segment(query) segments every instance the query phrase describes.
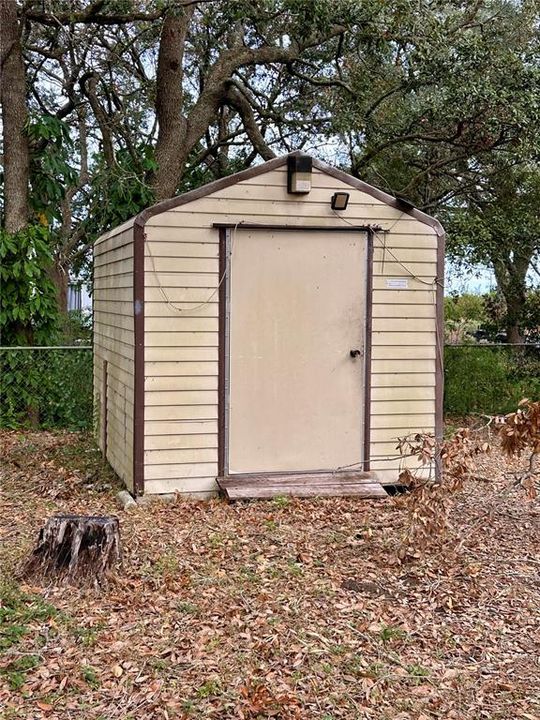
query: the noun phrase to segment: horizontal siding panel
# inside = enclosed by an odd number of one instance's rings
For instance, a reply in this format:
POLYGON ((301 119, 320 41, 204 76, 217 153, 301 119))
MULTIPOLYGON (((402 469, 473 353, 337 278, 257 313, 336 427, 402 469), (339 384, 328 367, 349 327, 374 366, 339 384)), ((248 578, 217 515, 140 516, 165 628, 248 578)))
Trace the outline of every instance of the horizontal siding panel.
MULTIPOLYGON (((184 435, 175 433, 168 435, 146 435, 145 440, 145 451, 160 450, 170 450, 212 448, 217 450, 217 436, 215 433, 201 434, 190 434, 184 435)), ((214 456, 211 460, 215 460, 214 456)))
POLYGON ((145 482, 145 494, 167 494, 176 492, 189 494, 194 499, 206 499, 217 494, 218 488, 215 477, 197 477, 199 478, 179 479, 165 479, 149 480, 145 482))
POLYGON ((218 258, 170 257, 158 257, 154 256, 145 258, 145 269, 146 273, 182 272, 197 273, 219 273, 219 263, 218 258))
MULTIPOLYGON (((154 216, 157 221, 154 225, 146 225, 147 240, 146 255, 150 253, 155 256, 179 256, 216 257, 219 251, 219 234, 210 221, 207 226, 175 227, 159 224, 159 218, 163 216, 154 216), (193 246, 193 250, 188 249, 182 253, 182 246, 193 246), (196 249, 199 246, 205 247, 198 256, 196 249), (168 251, 173 245, 175 250, 168 251), (214 248, 213 253, 209 248, 214 248)), ((383 252, 387 260, 391 260, 390 252, 394 253, 401 262, 420 260, 435 261, 436 250, 438 243, 437 237, 429 226, 418 223, 409 223, 405 226, 400 223, 394 226, 389 233, 376 233, 374 237, 374 257, 379 260, 383 252)), ((339 227, 341 223, 334 216, 328 220, 329 227, 339 227)), ((289 217, 287 225, 295 221, 289 217)), ((250 222, 249 218, 245 217, 244 222, 250 222)))
MULTIPOLYGON (((189 242, 188 237, 191 241, 193 234, 193 229, 189 235, 179 231, 173 231, 172 238, 167 235, 168 228, 163 228, 159 234, 154 233, 156 240, 147 241, 145 248, 145 254, 147 258, 151 255, 154 259, 161 258, 212 258, 217 259, 219 255, 218 233, 217 229, 212 231, 216 234, 215 242, 189 242)), ((206 235, 209 231, 205 229, 203 231, 206 235)))
POLYGON ((397 371, 373 374, 371 376, 371 382, 372 388, 401 388, 405 389, 409 387, 431 387, 435 385, 434 363, 431 363, 433 367, 430 372, 418 372, 408 373, 402 372, 399 368, 397 371))
POLYGON ((375 331, 372 334, 372 346, 424 346, 435 345, 436 341, 436 335, 435 331, 431 332, 419 332, 415 331, 407 332, 375 331))
POLYGON ((398 261, 403 263, 410 267, 411 264, 418 263, 436 263, 437 259, 436 254, 437 242, 434 236, 431 241, 432 245, 428 248, 424 246, 420 247, 416 247, 416 239, 409 236, 404 236, 411 247, 405 247, 395 244, 396 238, 395 234, 389 233, 387 237, 387 243, 383 246, 376 238, 373 253, 374 265, 380 267, 381 263, 385 265, 398 261))
POLYGON ((371 433, 371 446, 372 446, 378 443, 384 443, 391 444, 395 448, 398 442, 398 439, 405 437, 411 433, 410 428, 390 428, 382 427, 380 428, 372 428, 371 433))
MULTIPOLYGON (((147 224, 145 227, 147 240, 145 253, 160 254, 154 252, 153 247, 161 244, 169 246, 176 243, 180 246, 186 244, 198 245, 202 244, 214 247, 216 253, 219 253, 219 230, 211 226, 206 226, 200 225, 192 227, 172 227, 165 225, 160 225, 159 222, 154 225, 147 224)), ((158 218, 163 216, 155 216, 158 218)))
POLYGON ((387 257, 385 261, 374 262, 373 267, 373 271, 374 277, 405 277, 412 275, 428 279, 430 281, 437 276, 437 269, 436 262, 432 261, 416 262, 410 262, 404 267, 400 264, 391 258, 387 257))
POLYGON ((110 303, 121 302, 128 302, 133 303, 133 284, 122 287, 114 288, 102 288, 94 286, 94 292, 93 301, 102 300, 110 303))
MULTIPOLYGON (((121 259, 110 262, 104 262, 100 265, 94 263, 94 270, 93 275, 95 278, 108 277, 126 274, 133 273, 133 258, 121 259)), ((108 256, 105 256, 105 261, 108 256)))
POLYGON ((166 291, 168 287, 194 288, 199 287, 213 290, 217 286, 218 280, 218 271, 214 273, 200 273, 178 272, 174 273, 168 272, 163 272, 159 273, 157 278, 155 273, 146 273, 146 286, 149 287, 165 288, 166 291))
POLYGON ((184 332, 204 332, 209 331, 218 333, 218 317, 192 317, 186 313, 184 317, 178 313, 175 317, 145 317, 145 332, 165 332, 169 333, 184 332))
POLYGON ((153 375, 145 378, 145 391, 158 391, 168 393, 172 391, 217 390, 218 382, 217 375, 205 376, 164 376, 162 377, 153 375))
MULTIPOLYGON (((94 298, 106 297, 108 298, 110 293, 111 293, 119 288, 133 288, 133 273, 129 272, 122 275, 110 276, 94 276, 93 283, 94 298), (97 292, 102 290, 102 296, 97 292)), ((130 298, 133 299, 133 291, 130 298)))
MULTIPOLYGON (((145 227, 202 228, 213 230, 213 223, 228 223, 235 225, 240 222, 280 225, 284 224, 304 228, 311 226, 327 225, 332 228, 353 224, 364 225, 376 223, 382 226, 383 231, 396 224, 396 211, 389 207, 382 205, 377 213, 373 207, 372 212, 356 217, 347 215, 346 221, 338 217, 330 210, 330 203, 307 205, 302 209, 302 213, 292 213, 285 203, 280 209, 271 203, 268 208, 262 206, 260 201, 248 202, 236 201, 234 208, 226 201, 222 201, 217 208, 210 197, 198 200, 156 216, 149 218, 145 227)), ((399 231, 413 234, 423 225, 410 216, 403 216, 399 221, 399 231)), ((247 227, 237 231, 247 231, 247 227)))
POLYGON ((127 301, 117 301, 109 299, 106 292, 102 292, 98 298, 93 298, 93 304, 94 314, 102 312, 122 315, 128 317, 133 315, 133 302, 127 301))
POLYGON ((166 464, 162 465, 152 464, 145 464, 145 478, 149 480, 155 479, 176 478, 192 478, 213 476, 215 478, 217 475, 217 462, 211 463, 204 463, 176 464, 166 464))
POLYGON ((147 362, 145 365, 145 372, 147 376, 157 378, 185 376, 217 376, 218 372, 218 362, 193 362, 185 361, 183 362, 147 362))
MULTIPOLYGON (((129 330, 118 327, 111 327, 102 323, 95 319, 94 324, 94 332, 104 337, 114 340, 118 340, 124 343, 126 343, 132 346, 134 341, 133 338, 133 330, 129 330)), ((119 354, 123 354, 121 351, 119 354)))
MULTIPOLYGON (((398 376, 402 373, 406 376, 407 373, 417 373, 424 374, 429 377, 430 375, 435 374, 435 359, 429 360, 422 360, 416 358, 412 359, 385 360, 377 359, 371 363, 371 376, 373 385, 381 385, 387 380, 392 381, 394 375, 398 376)), ((433 353, 433 359, 436 354, 433 353)))
POLYGON ((102 235, 97 239, 95 244, 101 244, 110 240, 115 240, 121 235, 131 235, 134 222, 135 218, 132 217, 119 226, 107 232, 102 235))
POLYGON ((403 318, 382 318, 374 317, 372 323, 374 333, 407 332, 413 333, 426 332, 435 332, 435 319, 417 317, 403 318))
POLYGON ((382 360, 427 360, 436 358, 436 348, 435 344, 430 344, 425 346, 403 346, 399 345, 389 346, 384 345, 372 347, 372 368, 376 371, 377 366, 375 361, 382 360))
POLYGON ((120 313, 112 313, 99 310, 94 311, 94 323, 97 325, 103 325, 121 328, 127 330, 133 330, 134 326, 134 319, 132 315, 124 315, 120 313))
POLYGON ((415 385, 411 384, 403 386, 372 386, 371 397, 373 402, 384 401, 388 401, 392 403, 399 400, 411 401, 430 400, 434 401, 435 395, 434 376, 432 379, 433 385, 415 385))
POLYGON ((217 281, 215 286, 207 287, 188 288, 175 286, 166 286, 162 284, 161 287, 145 287, 145 307, 148 302, 154 302, 161 303, 165 306, 168 301, 179 304, 181 308, 186 304, 188 308, 193 310, 196 306, 212 304, 218 304, 217 281))
POLYGON ((166 421, 155 421, 151 422, 145 421, 145 435, 148 439, 153 436, 160 436, 166 439, 174 437, 181 438, 189 434, 204 435, 212 435, 217 436, 218 429, 216 420, 183 420, 172 422, 166 421))
POLYGON ((131 353, 133 350, 133 342, 126 342, 116 339, 112 339, 104 335, 100 332, 100 328, 94 327, 93 333, 94 335, 94 343, 101 346, 105 359, 110 358, 110 353, 116 353, 120 356, 131 357, 131 353), (120 347, 121 344, 124 347, 120 347))
POLYGON ((397 442, 371 442, 370 447, 370 461, 380 459, 393 460, 395 465, 396 461, 400 462, 401 458, 400 451, 396 448, 397 442))
POLYGON ((426 318, 435 319, 436 311, 435 303, 425 304, 385 304, 376 304, 372 306, 372 312, 373 318, 398 318, 403 319, 426 318))
POLYGON ((217 463, 217 447, 200 448, 168 449, 145 450, 144 459, 146 466, 161 465, 173 465, 210 462, 217 463))
POLYGON ((352 191, 346 216, 346 220, 334 213, 330 207, 331 192, 320 194, 317 199, 315 188, 301 200, 296 199, 285 193, 280 198, 268 199, 273 190, 271 186, 261 188, 260 194, 268 193, 267 197, 254 197, 251 192, 244 191, 239 198, 221 197, 216 193, 175 208, 159 216, 160 220, 171 215, 188 215, 194 212, 204 217, 206 214, 234 216, 240 219, 246 218, 247 222, 256 222, 253 218, 262 216, 274 218, 273 222, 291 222, 291 218, 300 218, 326 220, 331 227, 353 222, 361 225, 388 220, 401 220, 405 223, 408 219, 415 224, 419 223, 410 216, 402 216, 402 212, 385 204, 379 203, 367 196, 356 202, 352 191))
POLYGON ((372 400, 371 407, 372 416, 376 415, 381 416, 412 414, 410 415, 434 413, 434 400, 428 400, 424 399, 416 400, 372 400))
POLYGON ((133 243, 129 242, 128 243, 114 248, 107 252, 95 256, 94 261, 94 266, 98 267, 115 262, 122 261, 133 258, 133 243))
POLYGON ((282 173, 274 177, 269 173, 264 175, 264 182, 254 183, 242 182, 222 189, 207 197, 216 203, 237 203, 247 199, 258 202, 259 205, 274 205, 279 207, 285 204, 290 206, 292 210, 301 209, 308 205, 313 205, 317 204, 326 209, 330 206, 330 200, 334 191, 341 189, 349 193, 350 197, 347 209, 347 220, 351 216, 355 217, 364 215, 365 208, 372 212, 375 208, 388 207, 398 217, 400 212, 384 204, 366 193, 327 176, 319 177, 312 175, 312 187, 309 193, 301 196, 287 194, 287 173, 282 173))
POLYGON ((374 290, 372 298, 373 304, 384 304, 390 306, 397 304, 414 304, 412 305, 422 304, 433 305, 435 302, 435 295, 431 288, 426 289, 426 286, 421 286, 415 289, 401 290, 391 290, 383 288, 378 290, 374 290))
POLYGON ((211 361, 217 361, 218 357, 218 347, 202 347, 198 346, 186 347, 152 347, 147 345, 145 348, 145 362, 166 361, 164 362, 179 361, 202 362, 211 361))
POLYGON ((217 395, 217 391, 207 391, 199 390, 189 391, 184 391, 160 392, 145 391, 145 403, 147 407, 151 406, 192 405, 208 405, 217 404, 218 399, 217 395))
POLYGON ((167 332, 145 332, 145 343, 147 347, 170 347, 174 339, 178 346, 189 347, 189 346, 200 347, 218 347, 218 332, 184 332, 173 335, 167 332))
POLYGON ((404 412, 401 414, 373 414, 371 420, 371 425, 373 429, 381 428, 390 429, 397 429, 401 432, 405 431, 405 434, 412 431, 416 432, 429 431, 433 429, 434 425, 434 412, 413 413, 404 412))
POLYGON ((219 304, 217 300, 213 302, 203 303, 182 303, 166 302, 162 300, 158 302, 150 302, 145 299, 145 319, 162 317, 166 318, 213 317, 217 318, 219 314, 219 304))
POLYGON ((174 406, 149 406, 145 408, 145 421, 165 420, 170 422, 176 420, 216 420, 218 415, 217 410, 217 405, 174 406))

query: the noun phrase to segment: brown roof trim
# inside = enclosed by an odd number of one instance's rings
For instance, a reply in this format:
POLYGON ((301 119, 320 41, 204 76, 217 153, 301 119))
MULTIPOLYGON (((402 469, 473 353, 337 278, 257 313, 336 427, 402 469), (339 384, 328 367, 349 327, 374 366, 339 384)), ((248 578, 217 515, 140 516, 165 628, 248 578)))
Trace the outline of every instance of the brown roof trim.
MULTIPOLYGON (((150 217, 196 200, 240 182, 253 178, 280 167, 286 166, 288 155, 283 155, 235 174, 225 177, 183 194, 160 202, 144 210, 135 217, 134 224, 143 226, 150 217)), ((396 198, 352 176, 313 157, 313 167, 343 182, 400 211, 429 226, 435 230, 438 236, 442 236, 445 232, 438 220, 415 208, 405 206, 396 198)), ((298 150, 290 155, 298 155, 298 150)))

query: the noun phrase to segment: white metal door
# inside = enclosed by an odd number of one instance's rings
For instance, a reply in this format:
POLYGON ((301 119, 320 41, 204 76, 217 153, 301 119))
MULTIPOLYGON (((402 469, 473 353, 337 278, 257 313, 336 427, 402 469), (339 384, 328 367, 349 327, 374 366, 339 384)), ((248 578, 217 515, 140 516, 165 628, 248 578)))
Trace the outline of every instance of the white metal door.
POLYGON ((229 473, 302 472, 316 470, 329 470, 362 462, 364 404, 363 400, 366 266, 366 234, 361 232, 266 230, 243 230, 230 232, 228 401, 226 466, 229 473), (351 351, 359 351, 354 359, 351 351))

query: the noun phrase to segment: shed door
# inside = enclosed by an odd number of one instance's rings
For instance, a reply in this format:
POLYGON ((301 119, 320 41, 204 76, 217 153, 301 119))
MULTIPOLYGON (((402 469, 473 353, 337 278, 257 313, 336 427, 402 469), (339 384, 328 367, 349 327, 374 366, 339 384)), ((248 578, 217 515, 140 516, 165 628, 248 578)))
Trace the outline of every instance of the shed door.
POLYGON ((333 469, 362 461, 362 449, 366 255, 366 234, 359 232, 291 230, 279 231, 237 229, 230 236, 229 335, 228 449, 226 461, 228 473, 296 472, 333 469), (361 351, 354 360, 350 350, 361 351))

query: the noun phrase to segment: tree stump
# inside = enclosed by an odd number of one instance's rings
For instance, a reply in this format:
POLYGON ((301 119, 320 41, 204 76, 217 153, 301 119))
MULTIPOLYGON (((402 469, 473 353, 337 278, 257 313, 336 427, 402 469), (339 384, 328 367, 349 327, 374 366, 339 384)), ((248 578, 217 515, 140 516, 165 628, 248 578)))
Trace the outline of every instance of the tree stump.
POLYGON ((78 584, 91 583, 102 584, 111 571, 114 565, 122 560, 119 522, 118 518, 112 516, 57 515, 49 518, 39 534, 37 545, 26 565, 23 575, 28 576, 48 577, 57 581, 78 584))

